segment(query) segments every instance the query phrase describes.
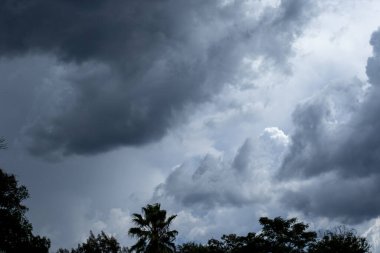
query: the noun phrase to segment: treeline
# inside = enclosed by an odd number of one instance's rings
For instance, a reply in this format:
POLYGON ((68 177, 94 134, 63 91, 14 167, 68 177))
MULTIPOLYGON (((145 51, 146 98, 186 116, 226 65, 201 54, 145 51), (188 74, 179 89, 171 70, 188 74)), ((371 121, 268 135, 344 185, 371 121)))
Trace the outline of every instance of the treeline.
MULTIPOLYGON (((205 244, 191 242, 175 245, 175 241, 178 231, 169 229, 176 215, 168 216, 158 203, 142 207, 142 214, 134 213, 132 217, 135 227, 130 228, 128 234, 138 240, 132 247, 122 247, 117 239, 102 232, 95 236, 91 231, 87 240, 76 247, 71 249, 59 249, 56 253, 125 253, 129 252, 168 253, 253 253, 370 253, 370 246, 365 238, 357 235, 354 230, 350 230, 343 227, 336 228, 332 231, 325 231, 322 235, 310 230, 308 225, 294 218, 286 219, 279 217, 272 219, 265 217, 260 218, 261 230, 256 233, 251 232, 243 236, 232 234, 224 235, 219 239, 211 239, 205 244)), ((30 196, 25 186, 19 186, 15 176, 7 174, 0 169, 0 253, 20 253, 24 252, 33 253, 48 253, 50 248, 50 239, 32 234, 32 226, 25 216, 27 209, 21 202, 30 196)))
POLYGON ((307 230, 308 225, 301 222, 297 222, 297 218, 285 219, 279 217, 272 219, 265 217, 259 219, 262 229, 259 233, 249 233, 245 236, 238 236, 235 234, 223 235, 220 240, 212 239, 205 245, 193 243, 186 243, 178 246, 178 252, 187 253, 267 253, 361 253, 370 252, 370 247, 366 239, 356 235, 355 230, 349 230, 344 227, 339 227, 331 231, 324 232, 322 236, 318 237, 316 232, 307 230))
MULTIPOLYGON (((366 239, 357 235, 353 230, 349 230, 344 227, 339 227, 331 231, 324 232, 322 236, 318 237, 316 232, 307 230, 308 226, 294 218, 290 219, 284 219, 280 217, 272 219, 261 217, 260 222, 263 229, 258 233, 249 233, 244 236, 239 236, 235 234, 223 235, 220 240, 215 239, 211 239, 205 244, 190 242, 178 245, 172 251, 168 248, 162 248, 157 251, 150 250, 147 248, 139 250, 132 250, 121 246, 113 236, 109 237, 102 231, 96 238, 91 231, 90 236, 85 243, 79 245, 74 249, 61 249, 56 253, 116 253, 139 252, 167 252, 190 253, 363 253, 370 252, 370 247, 366 239)), ((149 239, 145 245, 149 246, 149 239)))

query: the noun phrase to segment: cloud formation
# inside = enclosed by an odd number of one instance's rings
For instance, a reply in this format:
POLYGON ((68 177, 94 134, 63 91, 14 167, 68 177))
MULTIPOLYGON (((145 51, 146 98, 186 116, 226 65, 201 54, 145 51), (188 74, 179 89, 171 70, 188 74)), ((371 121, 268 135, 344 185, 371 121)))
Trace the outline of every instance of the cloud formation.
POLYGON ((378 115, 380 108, 380 103, 378 99, 380 92, 379 86, 380 82, 380 29, 372 34, 370 42, 373 47, 373 55, 368 60, 366 70, 370 87, 364 85, 357 82, 338 88, 339 93, 329 91, 299 106, 292 117, 297 128, 292 136, 292 143, 280 171, 280 177, 289 180, 295 180, 304 179, 309 180, 294 191, 290 191, 283 195, 288 205, 308 214, 340 219, 346 222, 355 223, 377 217, 380 213, 380 201, 378 193, 380 189, 380 136, 379 132, 380 122, 378 115))
POLYGON ((211 210, 216 207, 241 207, 248 204, 255 203, 266 203, 270 202, 276 189, 271 182, 273 176, 281 161, 282 155, 288 144, 288 137, 278 128, 273 127, 271 128, 266 128, 261 136, 256 139, 247 139, 239 149, 232 161, 225 161, 220 157, 216 157, 212 155, 207 155, 200 161, 194 164, 186 163, 176 167, 172 173, 168 176, 165 182, 157 187, 153 199, 160 201, 172 201, 186 207, 191 207, 192 210, 204 211, 211 210))
POLYGON ((7 0, 1 2, 0 28, 2 32, 0 43, 0 55, 4 57, 14 57, 29 53, 55 55, 63 69, 60 76, 67 92, 60 94, 60 102, 48 113, 43 113, 31 123, 26 130, 29 141, 29 151, 35 155, 64 154, 93 154, 110 150, 123 145, 140 145, 161 139, 174 124, 184 108, 205 101, 215 94, 227 83, 233 83, 244 64, 244 59, 263 59, 266 64, 284 63, 291 50, 292 43, 313 13, 312 1, 284 0, 278 4, 256 1, 143 1, 136 2, 117 0, 109 1, 31 0, 7 0))

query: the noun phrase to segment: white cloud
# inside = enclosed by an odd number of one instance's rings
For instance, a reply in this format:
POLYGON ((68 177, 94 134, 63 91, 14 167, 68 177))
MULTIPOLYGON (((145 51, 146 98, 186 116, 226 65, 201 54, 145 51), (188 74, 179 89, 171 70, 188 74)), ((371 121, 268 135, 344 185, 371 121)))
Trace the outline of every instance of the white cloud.
POLYGON ((372 220, 369 225, 370 226, 363 234, 363 236, 367 237, 372 247, 371 249, 373 253, 379 253, 380 251, 380 217, 377 218, 372 220))

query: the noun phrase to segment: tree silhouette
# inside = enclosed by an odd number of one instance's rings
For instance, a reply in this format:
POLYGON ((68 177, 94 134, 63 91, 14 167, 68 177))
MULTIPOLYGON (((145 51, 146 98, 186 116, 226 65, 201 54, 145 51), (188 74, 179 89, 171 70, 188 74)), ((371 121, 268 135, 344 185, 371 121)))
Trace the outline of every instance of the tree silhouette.
POLYGON ((366 238, 357 236, 354 230, 349 230, 344 227, 339 227, 332 231, 325 232, 321 238, 317 239, 317 234, 313 231, 308 231, 308 225, 301 222, 297 222, 297 218, 285 219, 279 217, 272 219, 263 216, 259 221, 263 227, 259 233, 248 233, 247 236, 238 236, 234 234, 223 235, 220 240, 210 239, 206 245, 191 243, 182 244, 178 248, 178 253, 271 253, 369 253, 370 247, 366 238))
POLYGON ((128 232, 130 236, 138 238, 137 243, 131 247, 131 251, 150 253, 164 253, 175 252, 176 248, 174 242, 175 238, 178 233, 176 230, 170 230, 171 223, 176 216, 177 215, 173 215, 166 219, 166 211, 160 209, 160 204, 157 203, 152 205, 148 204, 147 206, 142 208, 142 215, 135 213, 132 216, 132 221, 137 227, 130 228, 128 232))
POLYGON ((259 221, 263 227, 258 234, 251 232, 244 236, 238 236, 235 234, 223 235, 220 241, 215 239, 209 240, 206 246, 194 244, 183 244, 179 249, 180 253, 188 253, 202 252, 213 253, 249 253, 253 252, 260 253, 306 253, 311 246, 316 242, 316 233, 312 231, 307 231, 308 225, 301 222, 297 222, 297 218, 285 219, 279 217, 272 219, 263 216, 259 221))
POLYGON ((109 236, 102 231, 101 232, 101 233, 96 236, 94 235, 92 231, 90 231, 90 235, 86 242, 79 244, 77 248, 70 251, 67 249, 62 249, 62 248, 57 251, 57 253, 124 253, 128 252, 126 248, 121 248, 119 243, 116 238, 112 237, 114 236, 109 236))
POLYGON ((189 242, 178 246, 178 253, 210 253, 210 251, 208 247, 201 244, 198 244, 194 242, 189 242))
POLYGON ((22 201, 29 197, 28 191, 25 186, 18 186, 18 183, 14 175, 8 175, 0 169, 0 252, 4 251, 8 253, 29 252, 34 253, 42 253, 47 252, 50 246, 50 242, 47 238, 33 235, 32 232, 32 226, 24 215, 28 209, 28 208, 22 204, 22 201))
POLYGON ((357 236, 355 230, 349 230, 343 226, 341 227, 337 227, 334 232, 332 231, 326 231, 321 239, 314 245, 313 245, 309 251, 311 253, 366 253, 370 252, 370 246, 367 241, 364 237, 357 236))
POLYGON ((260 240, 264 248, 264 252, 281 253, 302 253, 307 252, 307 249, 315 242, 317 235, 314 231, 306 231, 309 226, 301 222, 297 222, 297 218, 285 219, 278 217, 271 219, 263 217, 258 220, 263 227, 261 232, 258 236, 259 242, 260 240))
POLYGON ((214 239, 210 239, 208 242, 207 247, 210 253, 229 253, 252 252, 252 249, 255 253, 256 252, 257 244, 258 240, 255 233, 254 233, 249 232, 246 236, 238 236, 235 234, 224 235, 221 237, 221 241, 214 239))

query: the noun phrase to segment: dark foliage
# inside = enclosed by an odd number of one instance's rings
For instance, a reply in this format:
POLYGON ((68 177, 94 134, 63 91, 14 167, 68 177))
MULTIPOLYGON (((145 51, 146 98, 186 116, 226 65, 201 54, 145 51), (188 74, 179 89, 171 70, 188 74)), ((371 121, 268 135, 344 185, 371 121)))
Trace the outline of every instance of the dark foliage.
POLYGON ((194 242, 189 242, 178 246, 178 252, 183 253, 209 253, 210 251, 208 246, 205 246, 201 244, 198 244, 194 242))
POLYGON ((160 209, 160 204, 156 203, 158 204, 148 205, 142 209, 143 216, 137 213, 133 214, 132 220, 137 227, 130 228, 128 232, 130 236, 138 238, 137 243, 131 247, 131 251, 139 252, 154 253, 164 253, 175 252, 176 248, 174 242, 175 238, 178 233, 176 230, 170 230, 170 226, 176 215, 171 216, 168 218, 166 218, 166 211, 160 209))
POLYGON ((366 239, 362 237, 357 236, 355 230, 349 230, 344 227, 337 227, 334 232, 330 231, 325 232, 322 238, 315 244, 311 248, 309 252, 312 253, 366 253, 370 252, 370 247, 366 239))
POLYGON ((297 222, 297 218, 292 218, 287 220, 280 217, 278 217, 272 220, 263 216, 259 221, 262 226, 263 226, 262 231, 258 236, 259 240, 262 244, 263 249, 262 252, 266 252, 269 251, 273 253, 305 253, 310 246, 315 242, 317 235, 314 231, 305 231, 308 229, 308 225, 301 222, 297 222))
POLYGON ((60 249, 56 252, 59 253, 126 253, 129 251, 125 248, 121 248, 119 243, 115 237, 111 236, 107 236, 103 231, 95 237, 91 230, 90 235, 86 242, 79 244, 77 248, 75 249, 71 249, 71 251, 67 249, 60 249))
POLYGON ((31 252, 42 253, 47 252, 50 247, 50 242, 47 238, 33 235, 32 230, 32 226, 24 215, 28 209, 21 202, 29 197, 28 191, 25 186, 19 186, 17 181, 14 175, 8 175, 0 169, 0 250, 4 251, 8 253, 31 252))
POLYGON ((297 218, 285 219, 279 217, 272 219, 264 217, 259 220, 262 227, 261 233, 249 233, 245 236, 238 236, 234 234, 227 235, 223 235, 220 240, 212 239, 205 245, 193 243, 186 243, 178 247, 178 252, 183 253, 344 253, 369 253, 369 244, 365 238, 357 236, 353 231, 339 228, 334 232, 329 231, 324 234, 322 238, 317 239, 317 233, 313 231, 308 231, 308 225, 301 222, 297 222, 297 218))

